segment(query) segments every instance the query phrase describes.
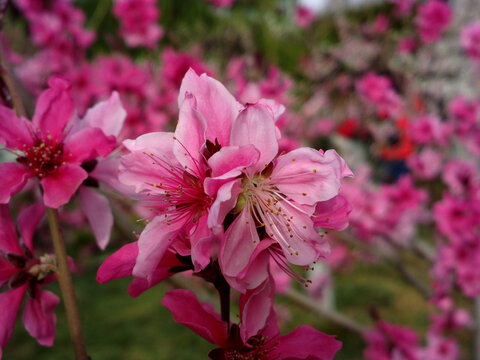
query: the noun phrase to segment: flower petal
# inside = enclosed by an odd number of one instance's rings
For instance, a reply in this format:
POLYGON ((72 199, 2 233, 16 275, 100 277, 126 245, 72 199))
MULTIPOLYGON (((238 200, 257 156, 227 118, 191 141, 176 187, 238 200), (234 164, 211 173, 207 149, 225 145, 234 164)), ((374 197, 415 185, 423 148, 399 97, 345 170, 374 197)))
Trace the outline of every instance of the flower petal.
POLYGON ((54 311, 60 300, 56 295, 48 291, 43 290, 37 285, 36 297, 33 299, 28 296, 25 306, 22 317, 23 322, 27 331, 32 337, 36 338, 39 344, 45 346, 53 346, 55 334, 56 320, 55 312, 54 311))
POLYGON ((175 132, 175 139, 173 151, 180 164, 192 174, 198 174, 200 165, 202 162, 200 158, 200 150, 205 143, 206 124, 201 114, 196 109, 196 100, 192 94, 187 93, 185 96, 185 100, 180 107, 179 118, 175 132))
POLYGON ((84 186, 81 186, 79 192, 80 205, 88 220, 100 249, 104 250, 109 242, 111 232, 113 225, 113 216, 108 199, 97 191, 92 188, 84 186))
POLYGON ((138 255, 138 242, 136 241, 123 246, 107 258, 98 269, 96 279, 101 285, 112 280, 125 277, 132 276, 132 271, 138 255))
POLYGON ((41 180, 44 191, 43 199, 46 206, 56 209, 69 202, 69 201, 83 181, 88 177, 88 173, 84 169, 79 166, 71 164, 66 164, 59 167, 55 173, 41 180))
POLYGON ((0 176, 0 204, 5 204, 9 202, 11 197, 12 196, 22 189, 30 176, 29 171, 22 165, 18 163, 9 162, 7 163, 0 163, 0 172, 3 176, 0 176))
POLYGON ((299 148, 279 157, 271 175, 272 183, 279 188, 280 192, 285 194, 299 204, 305 204, 312 205, 319 201, 325 201, 337 196, 340 188, 342 178, 351 174, 343 159, 333 150, 328 150, 324 154, 311 148, 299 148))
POLYGON ((192 291, 177 289, 178 290, 169 291, 162 300, 162 304, 171 312, 175 321, 186 326, 199 335, 208 341, 220 347, 225 346, 227 342, 227 338, 226 323, 222 322, 217 314, 213 310, 211 305, 199 302, 196 296, 192 291))
POLYGON ((249 338, 258 334, 266 326, 266 322, 272 309, 274 300, 274 292, 273 279, 267 279, 259 286, 252 290, 248 290, 246 293, 241 295, 240 300, 241 335, 245 343, 249 338))
POLYGON ((243 145, 252 144, 261 153, 257 164, 252 167, 251 172, 261 172, 274 158, 278 152, 278 142, 276 137, 275 122, 270 108, 262 104, 258 103, 250 106, 243 110, 233 124, 230 141, 230 145, 243 145))
POLYGON ((208 216, 208 227, 213 228, 223 226, 223 222, 227 214, 235 207, 237 202, 238 196, 242 191, 241 184, 241 179, 235 179, 224 184, 220 187, 216 193, 215 201, 213 203, 210 208, 208 216))
POLYGON ((341 349, 342 343, 335 339, 335 336, 330 336, 320 332, 313 328, 307 325, 301 325, 287 335, 279 336, 277 344, 272 355, 277 356, 281 359, 287 359, 291 358, 298 359, 305 359, 332 360, 337 352, 341 349))
POLYGON ((100 128, 106 136, 112 135, 116 137, 120 134, 125 119, 127 114, 123 107, 118 93, 115 90, 111 95, 109 99, 98 103, 88 110, 84 116, 83 121, 93 128, 100 128))
POLYGON ((0 309, 3 309, 0 312, 0 348, 4 348, 8 342, 13 332, 17 315, 19 310, 26 287, 24 286, 14 289, 0 293, 0 309))
POLYGON ((140 235, 138 242, 138 246, 139 252, 133 272, 133 276, 147 279, 151 284, 154 272, 168 248, 176 236, 185 226, 185 221, 176 221, 170 222, 170 219, 166 216, 161 215, 156 217, 150 222, 147 225, 140 235))
POLYGON ((66 125, 73 117, 75 109, 73 100, 71 93, 70 83, 64 79, 54 76, 48 80, 49 88, 43 92, 38 99, 36 104, 35 113, 32 120, 33 125, 42 133, 43 137, 51 136, 55 140, 60 140, 63 136, 63 132, 66 125))
POLYGON ((212 177, 223 179, 236 177, 241 174, 243 169, 251 166, 255 164, 259 161, 261 154, 254 145, 250 144, 239 146, 228 146, 222 148, 212 156, 209 158, 208 163, 212 170, 212 177))
POLYGON ((315 212, 312 218, 315 226, 338 231, 344 230, 348 226, 349 222, 348 215, 352 211, 352 207, 346 198, 342 195, 338 195, 330 200, 319 202, 316 205, 315 212))
POLYGON ((213 142, 217 139, 221 146, 225 146, 229 144, 230 135, 233 123, 236 118, 243 107, 236 100, 221 83, 205 74, 198 76, 193 69, 189 69, 183 80, 180 88, 178 102, 179 108, 181 108, 187 93, 191 93, 197 100, 197 106, 196 110, 201 114, 207 123, 206 138, 213 142))
POLYGON ((251 256, 259 242, 259 238, 253 217, 246 207, 244 209, 229 227, 226 232, 219 252, 219 261, 223 274, 227 277, 236 277, 247 265, 251 256))
POLYGON ((24 145, 33 145, 32 131, 30 122, 22 117, 19 118, 13 110, 0 104, 0 145, 3 141, 8 149, 14 149, 16 148, 23 149, 24 145))
POLYGON ((43 205, 33 205, 22 211, 21 211, 17 219, 18 224, 18 228, 23 241, 28 248, 33 252, 33 235, 38 225, 45 213, 45 209, 43 205))
POLYGON ((67 155, 67 161, 71 163, 75 163, 79 164, 86 161, 91 160, 99 156, 104 157, 108 155, 116 146, 116 139, 112 136, 107 137, 99 128, 86 127, 68 137, 64 147, 64 151, 67 155))
POLYGON ((12 218, 8 205, 3 205, 3 203, 0 207, 0 251, 6 254, 10 253, 21 254, 23 253, 19 245, 16 232, 15 225, 12 218))

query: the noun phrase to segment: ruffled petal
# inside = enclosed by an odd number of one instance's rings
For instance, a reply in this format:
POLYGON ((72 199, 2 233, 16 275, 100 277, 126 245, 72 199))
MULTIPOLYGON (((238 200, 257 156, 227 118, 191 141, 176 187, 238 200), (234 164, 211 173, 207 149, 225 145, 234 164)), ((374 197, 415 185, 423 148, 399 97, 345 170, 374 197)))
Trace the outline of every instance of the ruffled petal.
POLYGON ((337 195, 337 196, 327 201, 319 202, 316 205, 314 216, 312 217, 315 226, 338 231, 344 230, 348 226, 349 222, 348 215, 352 211, 352 207, 346 198, 342 195, 337 195))
POLYGON ((4 348, 8 342, 13 332, 17 315, 19 310, 26 287, 24 286, 11 290, 1 293, 0 294, 0 309, 2 309, 0 312, 0 348, 4 348))
POLYGON ((243 145, 252 144, 260 153, 258 163, 248 170, 255 173, 263 171, 278 153, 278 143, 276 135, 275 125, 272 111, 265 105, 259 103, 249 106, 243 110, 233 124, 230 142, 231 145, 243 145))
POLYGON ((22 165, 18 163, 8 162, 10 163, 0 163, 0 173, 2 174, 0 177, 0 204, 5 204, 9 202, 12 195, 14 195, 24 187, 30 175, 29 171, 22 165))
POLYGON ((254 145, 250 144, 239 146, 231 146, 223 147, 208 160, 208 164, 212 170, 212 177, 223 179, 236 177, 241 174, 243 169, 251 166, 255 164, 259 161, 261 154, 254 145))
POLYGON ((33 235, 38 225, 45 213, 45 207, 42 205, 33 205, 20 212, 17 220, 18 224, 18 228, 23 241, 29 250, 33 252, 33 235))
POLYGON ((171 222, 168 216, 156 216, 151 222, 150 221, 140 235, 138 242, 138 246, 139 252, 133 272, 133 276, 147 279, 151 284, 154 272, 168 248, 179 232, 184 228, 186 220, 182 221, 175 221, 171 222))
POLYGON ((0 104, 0 144, 5 143, 7 148, 12 149, 23 149, 25 145, 29 146, 33 145, 32 131, 30 122, 22 117, 19 118, 13 110, 0 104))
POLYGON ((90 187, 82 186, 79 191, 80 204, 83 211, 86 216, 91 227, 98 245, 100 249, 104 250, 109 242, 111 232, 113 225, 113 216, 108 199, 103 195, 91 188, 90 187))
POLYGON ((84 169, 79 166, 71 164, 64 164, 55 173, 41 180, 41 183, 44 190, 43 198, 45 206, 47 206, 55 209, 69 202, 71 198, 82 183, 88 176, 88 174, 84 169))
POLYGON ((136 259, 138 255, 138 242, 133 242, 123 246, 107 258, 98 269, 96 279, 99 283, 103 284, 115 279, 132 276, 132 271, 135 265, 136 259))
POLYGON ((28 296, 22 316, 22 320, 26 329, 31 336, 37 339, 39 344, 45 346, 53 346, 55 334, 56 322, 55 309, 60 300, 56 295, 48 291, 43 290, 37 285, 36 297, 33 299, 28 296))
POLYGON ((206 124, 201 114, 195 110, 196 106, 196 100, 192 94, 187 93, 180 109, 178 121, 175 132, 175 139, 173 151, 180 164, 192 174, 199 174, 201 165, 201 157, 200 150, 205 143, 206 124))
POLYGON ((48 80, 49 88, 43 92, 38 99, 36 104, 35 113, 32 120, 33 125, 41 132, 44 138, 49 136, 56 140, 61 140, 63 136, 63 132, 68 122, 73 118, 75 110, 73 99, 71 93, 70 83, 64 79, 54 76, 48 80))
POLYGON ((226 215, 233 209, 235 208, 238 199, 238 195, 242 192, 241 183, 241 179, 236 179, 224 184, 220 187, 216 193, 216 197, 213 203, 210 208, 208 216, 208 227, 211 228, 222 226, 226 215))
POLYGON ((6 254, 10 253, 21 254, 23 253, 19 245, 16 232, 15 225, 12 218, 8 205, 3 205, 3 203, 0 207, 0 251, 6 254))
POLYGON ((100 128, 86 127, 71 135, 66 141, 64 148, 64 153, 67 154, 67 161, 71 163, 81 164, 83 162, 99 157, 105 157, 116 147, 116 139, 112 136, 107 137, 100 128))
POLYGON ((324 154, 311 148, 300 148, 278 157, 275 166, 271 175, 271 183, 278 187, 281 193, 285 194, 299 204, 305 204, 312 205, 319 201, 325 201, 337 196, 340 188, 342 178, 351 174, 343 159, 333 150, 328 150, 324 154))
POLYGON ((279 359, 305 359, 332 360, 337 352, 341 349, 342 343, 334 338, 336 336, 330 336, 320 332, 308 325, 301 325, 288 334, 279 337, 273 353, 272 352, 273 357, 278 356, 279 359))
POLYGON ((87 111, 83 120, 87 124, 92 127, 101 129, 105 135, 109 136, 112 135, 116 137, 120 134, 125 119, 127 114, 125 109, 123 107, 118 93, 114 91, 109 99, 98 103, 87 111))
POLYGON ((208 341, 218 346, 223 347, 227 344, 227 340, 226 323, 222 322, 219 317, 214 311, 211 305, 199 302, 195 294, 192 291, 179 289, 168 292, 163 299, 162 303, 172 314, 175 321, 186 326, 199 335, 208 341))
POLYGON ((219 253, 219 261, 222 272, 226 277, 231 277, 235 278, 247 265, 250 259, 252 254, 260 241, 255 224, 254 220, 250 212, 245 208, 228 228, 223 239, 219 253))
POLYGON ((258 334, 266 326, 266 322, 272 309, 274 300, 274 293, 275 293, 272 279, 268 279, 254 289, 248 291, 240 297, 240 313, 241 325, 240 330, 242 338, 246 342, 249 338, 258 334))
POLYGON ((183 80, 180 88, 178 102, 179 108, 181 108, 187 93, 193 94, 197 101, 197 106, 196 110, 202 115, 205 120, 207 125, 206 138, 213 142, 217 139, 221 146, 225 146, 229 144, 230 135, 234 121, 243 107, 228 91, 221 83, 205 74, 198 76, 193 69, 189 69, 183 80))

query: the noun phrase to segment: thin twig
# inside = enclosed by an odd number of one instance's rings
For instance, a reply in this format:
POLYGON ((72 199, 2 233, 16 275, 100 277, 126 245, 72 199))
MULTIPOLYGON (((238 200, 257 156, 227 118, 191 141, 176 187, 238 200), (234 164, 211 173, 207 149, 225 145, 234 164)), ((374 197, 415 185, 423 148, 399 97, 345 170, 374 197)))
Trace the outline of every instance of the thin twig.
POLYGON ((73 345, 75 357, 76 360, 89 360, 86 349, 77 305, 66 252, 65 246, 59 225, 57 210, 47 207, 47 216, 53 243, 56 255, 57 267, 57 277, 59 282, 67 318, 71 338, 73 345))
POLYGON ((17 92, 11 68, 6 58, 5 50, 3 45, 0 40, 0 74, 5 84, 10 95, 12 104, 14 109, 20 117, 21 116, 26 117, 26 112, 18 92, 17 92))
POLYGON ((343 315, 334 311, 327 309, 323 306, 313 299, 293 289, 289 289, 286 293, 282 294, 287 298, 300 305, 318 313, 320 316, 324 317, 330 321, 358 334, 361 335, 366 331, 366 327, 343 315))

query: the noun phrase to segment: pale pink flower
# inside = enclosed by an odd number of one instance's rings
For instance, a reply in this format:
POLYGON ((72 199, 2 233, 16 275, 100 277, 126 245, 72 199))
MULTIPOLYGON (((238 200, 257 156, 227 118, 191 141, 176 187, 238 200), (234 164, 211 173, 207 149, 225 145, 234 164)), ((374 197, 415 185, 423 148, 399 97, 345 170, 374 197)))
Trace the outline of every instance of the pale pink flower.
POLYGON ((452 10, 446 2, 438 0, 429 0, 424 4, 419 6, 417 15, 415 21, 420 38, 423 43, 426 44, 432 43, 438 40, 443 32, 448 28, 452 19, 452 10))
POLYGON ((395 11, 396 15, 401 16, 405 16, 410 14, 412 10, 413 7, 417 1, 418 0, 390 0, 388 1, 394 4, 395 4, 395 11))
POLYGON ((54 341, 55 333, 56 317, 54 311, 60 300, 57 296, 50 292, 42 289, 42 286, 52 282, 56 271, 54 257, 49 255, 38 257, 34 256, 33 235, 36 227, 43 216, 44 212, 43 206, 37 205, 32 206, 21 212, 18 218, 18 226, 21 239, 17 239, 16 229, 7 205, 0 205, 0 287, 6 287, 7 290, 0 293, 0 306, 2 310, 2 315, 0 319, 0 359, 2 355, 2 350, 8 342, 13 332, 16 320, 23 298, 28 294, 23 312, 22 321, 26 329, 31 336, 37 339, 38 343, 44 346, 52 346, 54 341))
POLYGON ((480 20, 467 26, 462 29, 460 41, 462 46, 466 52, 469 57, 474 61, 480 64, 480 20))
POLYGON ((415 177, 421 179, 430 180, 435 178, 440 172, 442 168, 442 164, 443 160, 442 155, 437 151, 430 147, 425 147, 422 151, 418 153, 414 153, 408 157, 407 162, 408 167, 411 169, 415 177))
POLYGON ((116 143, 115 136, 108 136, 98 127, 85 126, 75 118, 75 111, 69 83, 63 79, 53 76, 49 81, 50 88, 43 92, 37 102, 35 113, 31 122, 22 117, 18 118, 11 109, 0 106, 0 140, 5 141, 6 148, 17 155, 17 162, 0 164, 0 172, 5 175, 0 178, 0 203, 7 203, 11 197, 23 188, 29 178, 35 177, 39 180, 44 192, 43 196, 44 204, 49 207, 57 208, 67 203, 79 187, 88 177, 88 173, 82 168, 83 164, 96 158, 108 155, 113 149, 116 143))
POLYGON ((392 86, 391 80, 387 77, 373 73, 369 73, 360 78, 356 83, 356 89, 364 100, 370 105, 376 107, 378 112, 387 114, 389 116, 394 116, 398 114, 402 105, 401 98, 392 86))

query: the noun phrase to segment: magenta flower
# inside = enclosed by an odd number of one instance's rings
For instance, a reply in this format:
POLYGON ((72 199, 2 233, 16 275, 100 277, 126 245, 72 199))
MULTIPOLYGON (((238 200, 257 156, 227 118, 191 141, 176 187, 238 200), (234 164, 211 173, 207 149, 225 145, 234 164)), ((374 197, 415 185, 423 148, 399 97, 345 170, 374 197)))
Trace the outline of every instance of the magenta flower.
POLYGON ((0 203, 8 203, 11 197, 23 188, 29 178, 35 177, 39 180, 44 192, 43 196, 44 204, 49 207, 57 208, 67 203, 79 187, 88 177, 88 173, 81 165, 100 156, 107 156, 117 143, 113 136, 106 136, 100 128, 87 126, 75 120, 74 106, 70 91, 70 86, 68 82, 58 77, 52 77, 49 81, 50 88, 43 92, 37 102, 35 113, 31 122, 22 117, 18 118, 12 110, 0 105, 0 140, 4 141, 6 148, 18 156, 15 162, 4 163, 0 164, 0 172, 5 175, 0 178, 0 203))
POLYGON ((272 305, 268 299, 271 295, 271 288, 265 284, 257 290, 241 297, 240 304, 240 325, 232 325, 227 333, 227 324, 221 321, 219 315, 215 313, 211 305, 199 302, 194 293, 188 290, 174 290, 167 293, 161 303, 170 310, 176 322, 183 324, 204 338, 218 347, 209 353, 209 358, 213 360, 242 359, 295 359, 332 360, 342 344, 331 336, 322 333, 307 325, 302 325, 286 335, 280 335, 272 305))
POLYGON ((480 64, 480 21, 477 21, 463 28, 461 34, 461 44, 464 49, 469 57, 474 61, 480 64))
POLYGON ((38 343, 44 346, 52 346, 54 340, 56 319, 54 310, 59 302, 59 298, 51 292, 42 289, 42 286, 54 280, 52 274, 56 271, 55 258, 49 255, 35 257, 33 246, 33 233, 44 213, 44 206, 36 205, 32 206, 21 212, 18 218, 18 224, 21 240, 17 239, 16 230, 7 205, 0 205, 0 287, 8 289, 0 294, 0 307, 2 311, 0 318, 0 357, 13 332, 15 321, 25 293, 28 294, 22 318, 25 327, 31 336, 37 339, 38 343))
POLYGON ((452 11, 448 4, 445 2, 437 0, 430 0, 418 7, 418 13, 415 21, 420 38, 423 43, 426 44, 432 43, 438 40, 443 32, 448 28, 452 19, 452 11))

